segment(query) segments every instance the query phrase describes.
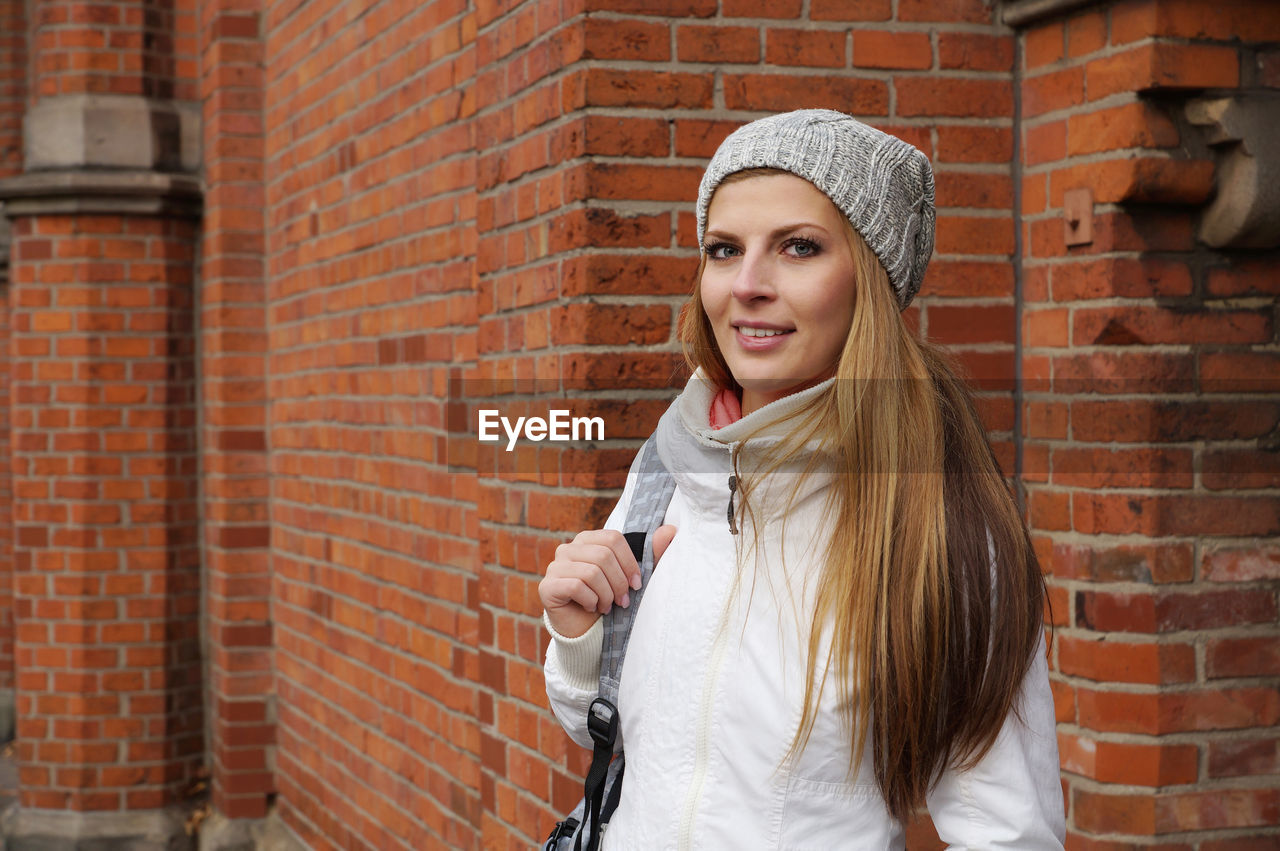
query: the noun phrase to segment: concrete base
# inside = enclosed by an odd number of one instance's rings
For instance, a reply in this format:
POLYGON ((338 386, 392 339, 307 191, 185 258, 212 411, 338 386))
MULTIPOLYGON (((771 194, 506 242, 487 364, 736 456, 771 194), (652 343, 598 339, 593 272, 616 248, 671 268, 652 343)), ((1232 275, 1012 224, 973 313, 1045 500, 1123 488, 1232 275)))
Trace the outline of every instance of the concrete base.
POLYGON ((196 851, 195 839, 186 833, 185 824, 187 813, 185 808, 131 812, 93 813, 25 809, 15 805, 0 815, 0 833, 3 837, 3 851, 196 851))
POLYGON ((272 810, 265 819, 229 819, 220 813, 214 812, 200 824, 198 851, 310 851, 307 847, 284 823, 276 810, 272 810))

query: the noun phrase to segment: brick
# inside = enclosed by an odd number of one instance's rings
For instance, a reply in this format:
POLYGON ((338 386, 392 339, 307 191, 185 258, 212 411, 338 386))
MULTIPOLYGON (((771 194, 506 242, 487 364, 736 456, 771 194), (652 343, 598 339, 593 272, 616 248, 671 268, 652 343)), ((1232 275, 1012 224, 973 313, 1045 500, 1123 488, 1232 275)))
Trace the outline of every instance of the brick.
POLYGON ((1201 460, 1202 486, 1208 490, 1280 488, 1280 453, 1262 450, 1226 450, 1205 452, 1201 460))
POLYGON ((1085 66, 1085 85, 1089 102, 1118 93, 1141 92, 1159 89, 1233 88, 1239 84, 1239 57, 1233 48, 1204 45, 1185 45, 1156 42, 1135 47, 1121 53, 1089 61, 1085 66))
POLYGON ((939 162, 976 163, 1006 163, 1012 156, 1012 132, 1007 128, 980 126, 944 125, 937 127, 937 158, 939 162))
POLYGON ((929 306, 929 335, 932 340, 951 345, 971 343, 1012 342, 1014 331, 1014 313, 1011 305, 976 306, 950 306, 938 304, 929 306))
MULTIPOLYGON (((1196 678, 1195 651, 1191 644, 1130 643, 1101 639, 1087 639, 1062 636, 1057 639, 1059 668, 1062 673, 1102 682, 1119 682, 1152 684, 1194 682, 1196 678)), ((1191 763, 1193 780, 1195 762, 1194 758, 1191 763)), ((1108 778, 1107 782, 1126 782, 1108 778)))
POLYGON ((1173 495, 1157 497, 1110 494, 1076 493, 1073 498, 1072 513, 1075 530, 1087 534, 1142 534, 1151 538, 1174 535, 1266 536, 1280 533, 1280 506, 1252 499, 1211 495, 1173 495))
POLYGON ((1155 800, 1152 796, 1098 792, 1075 789, 1072 794, 1071 806, 1075 816, 1076 826, 1091 833, 1114 833, 1152 836, 1155 832, 1155 800))
POLYGON ((1028 348, 1051 347, 1065 347, 1069 341, 1069 333, 1068 312, 1062 308, 1055 310, 1035 310, 1024 313, 1023 320, 1022 343, 1028 348))
POLYGON ((1153 583, 1188 582, 1193 578, 1192 550, 1190 545, 1182 544, 1141 546, 1137 545, 1123 545, 1112 547, 1080 546, 1058 544, 1053 547, 1053 562, 1055 575, 1088 581, 1153 583))
POLYGON ((890 19, 893 13, 891 0, 810 0, 810 18, 815 21, 885 21, 890 19))
POLYGON ((584 22, 584 39, 582 59, 594 59, 648 61, 666 61, 670 59, 670 31, 666 24, 628 20, 587 18, 584 22))
MULTIPOLYGON (((1246 401, 1235 402, 1132 400, 1090 401, 1072 402, 1073 435, 1077 440, 1103 442, 1149 442, 1154 443, 1257 438, 1269 432, 1280 419, 1280 405, 1246 401)), ((1179 381, 1166 386, 1166 392, 1179 393, 1179 381)), ((1181 385, 1182 392, 1188 392, 1191 386, 1189 382, 1181 385)))
POLYGON ((1050 277, 1053 300, 1074 302, 1100 298, 1118 297, 1133 298, 1191 295, 1192 281, 1189 269, 1185 264, 1155 259, 1136 260, 1124 258, 1113 259, 1067 263, 1053 266, 1050 277))
POLYGON ((1156 799, 1155 830, 1164 833, 1273 825, 1280 814, 1280 789, 1215 789, 1211 790, 1163 794, 1156 799))
POLYGON ((1209 200, 1214 191, 1214 163, 1203 160, 1177 160, 1167 157, 1151 156, 1110 160, 1068 167, 1051 173, 1050 205, 1060 206, 1063 193, 1069 189, 1088 187, 1092 189, 1094 203, 1130 202, 1137 203, 1196 204, 1209 200))
POLYGON ((709 159, 715 152, 721 142, 735 129, 740 126, 742 122, 692 119, 677 119, 675 126, 675 149, 677 156, 685 156, 709 159))
POLYGON ((1012 93, 1007 81, 978 79, 897 77, 894 81, 899 115, 910 116, 989 118, 1006 117, 1012 113, 1012 93))
POLYGON ((806 103, 812 108, 829 108, 860 116, 888 115, 888 91, 886 83, 879 80, 824 76, 817 77, 746 74, 724 74, 724 95, 726 107, 730 109, 783 111, 794 108, 795 93, 803 90, 806 94, 806 103))
POLYGON ((1192 457, 1189 450, 1151 449, 1098 449, 1079 447, 1060 447, 1053 449, 1051 483, 1067 487, 1100 489, 1119 488, 1190 488, 1193 483, 1192 457))
POLYGON ((704 62, 721 64, 758 62, 760 57, 760 33, 755 27, 695 26, 680 26, 677 31, 677 56, 681 62, 704 62))
MULTIPOLYGON (((1072 339, 1076 346, 1107 345, 1203 344, 1221 343, 1225 344, 1260 343, 1269 341, 1274 333, 1270 313, 1258 311, 1212 311, 1189 313, 1157 308, 1134 307, 1128 308, 1081 308, 1074 311, 1072 339)), ((1280 371, 1280 357, 1275 357, 1274 364, 1280 371)))
POLYGON ((1143 101, 1070 116, 1067 120, 1067 152, 1073 156, 1133 148, 1173 148, 1180 143, 1180 134, 1173 122, 1160 110, 1148 102, 1143 101))
POLYGON ((628 156, 635 157, 662 157, 669 153, 668 124, 661 119, 631 118, 589 115, 574 130, 581 142, 565 141, 566 146, 575 153, 565 150, 566 158, 579 155, 576 150, 586 155, 628 156))
POLYGON ((1011 296, 1013 291, 1013 278, 1012 269, 1008 263, 960 260, 935 259, 931 262, 920 294, 939 298, 962 297, 988 297, 1011 296))
POLYGON ((1030 128, 1025 131, 1024 160, 1027 165, 1039 165, 1044 163, 1057 161, 1065 158, 1067 150, 1067 126, 1065 121, 1054 121, 1030 128))
POLYGON ((1063 770, 1082 775, 1101 782, 1152 787, 1195 783, 1197 776, 1199 750, 1195 745, 1154 745, 1101 741, 1060 732, 1059 745, 1063 770))
POLYGON ((800 17, 802 5, 802 0, 722 0, 722 16, 727 17, 795 19, 800 17))
POLYGON ((565 82, 563 107, 566 111, 591 106, 612 106, 697 109, 711 107, 712 81, 704 75, 663 72, 641 72, 630 70, 625 71, 602 67, 587 69, 565 82))
POLYGON ((1273 736, 1268 738, 1235 739, 1210 741, 1208 751, 1208 777, 1215 778, 1274 774, 1280 771, 1280 740, 1273 736))
POLYGON ((1085 70, 1076 66, 1024 78, 1022 86, 1023 104, 1023 112, 1025 116, 1032 117, 1069 108, 1081 104, 1085 101, 1085 70))
POLYGON ((1065 34, 1064 25, 1061 21, 1047 20, 1035 24, 1027 29, 1024 41, 1024 66, 1028 71, 1059 62, 1065 56, 1065 34))
POLYGON ((1261 580, 1270 580, 1280 578, 1280 548, 1263 546, 1256 547, 1230 547, 1207 550, 1204 556, 1201 569, 1203 577, 1213 582, 1247 582, 1261 580))
MULTIPOLYGON (((943 32, 938 33, 939 68, 978 71, 1011 71, 1014 63, 1014 43, 1012 38, 1005 36, 995 36, 979 33, 943 32)), ((856 37, 855 33, 855 64, 856 60, 856 37)))
POLYGON ((993 10, 981 0, 899 0, 897 15, 900 21, 923 21, 980 24, 993 22, 993 10))
POLYGON ((978 255, 994 255, 1007 256, 1012 254, 1014 246, 1013 222, 1006 220, 952 215, 940 218, 936 224, 935 249, 939 254, 978 255))
POLYGON ((1210 640, 1206 653, 1206 676, 1211 679, 1229 677, 1271 677, 1280 676, 1280 640, 1274 634, 1263 637, 1235 638, 1210 640))
POLYGON ((1108 38, 1108 24, 1106 10, 1097 9, 1084 12, 1067 20, 1066 25, 1067 53, 1068 57, 1074 59, 1096 52, 1106 46, 1108 38))
POLYGON ((933 67, 933 50, 929 35, 925 33, 907 33, 887 31, 854 30, 852 36, 852 63, 854 67, 890 69, 927 69, 933 67))
POLYGON ((1280 363, 1280 355, 1268 352, 1205 352, 1201 357, 1199 368, 1200 385, 1205 392, 1222 393, 1247 393, 1274 392, 1280 388, 1280 372, 1276 371, 1280 363))
POLYGON ((1211 7, 1189 0, 1165 0, 1158 4, 1124 4, 1113 13, 1112 40, 1118 44, 1156 35, 1163 37, 1228 41, 1240 38, 1240 33, 1249 33, 1248 41, 1280 41, 1280 16, 1272 5, 1263 3, 1230 2, 1211 7))
POLYGON ((1206 277, 1206 290, 1209 295, 1220 297, 1229 297, 1259 295, 1280 295, 1280 275, 1276 275, 1272 264, 1256 261, 1240 260, 1233 258, 1230 266, 1211 267, 1206 277))
POLYGON ((1008 175, 945 171, 935 171, 935 194, 937 207, 957 207, 1011 209, 1013 200, 1012 183, 1008 175))
POLYGON ((771 29, 766 32, 765 59, 767 63, 784 66, 800 66, 841 68, 847 65, 845 33, 836 31, 783 29, 771 29))

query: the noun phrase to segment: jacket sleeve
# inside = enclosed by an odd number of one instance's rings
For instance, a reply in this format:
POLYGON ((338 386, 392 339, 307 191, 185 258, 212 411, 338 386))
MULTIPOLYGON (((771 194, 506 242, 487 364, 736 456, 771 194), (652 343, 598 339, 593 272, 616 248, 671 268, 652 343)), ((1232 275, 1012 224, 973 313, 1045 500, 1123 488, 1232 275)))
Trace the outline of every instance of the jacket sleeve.
POLYGON ((1065 815, 1060 781, 1054 705, 1049 684, 1043 633, 1032 664, 1024 680, 1018 699, 1019 711, 1010 713, 990 750, 974 768, 963 772, 948 770, 928 796, 927 805, 940 838, 952 849, 1006 851, 1062 851, 1065 838, 1065 815))
MULTIPOLYGON (((552 637, 544 662, 544 680, 551 709, 570 738, 580 746, 590 749, 593 744, 587 729, 587 714, 590 704, 598 695, 601 648, 603 643, 603 618, 599 619, 587 632, 577 638, 567 639, 553 631, 544 614, 544 624, 552 637)), ((640 457, 637 452, 622 493, 603 528, 622 532, 636 481, 636 466, 640 457)), ((620 730, 615 751, 622 748, 622 738, 620 730)))

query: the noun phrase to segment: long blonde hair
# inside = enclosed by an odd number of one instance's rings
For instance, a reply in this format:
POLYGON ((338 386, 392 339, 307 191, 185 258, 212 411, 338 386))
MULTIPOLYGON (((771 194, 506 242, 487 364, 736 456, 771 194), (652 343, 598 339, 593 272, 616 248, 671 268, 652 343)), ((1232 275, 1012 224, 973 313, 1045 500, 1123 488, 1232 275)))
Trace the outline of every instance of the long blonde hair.
MULTIPOLYGON (((790 756, 806 747, 816 717, 821 693, 832 671, 845 726, 851 731, 850 770, 871 736, 875 779, 893 816, 906 821, 944 769, 973 767, 991 747, 1018 694, 1043 630, 1044 582, 1023 520, 988 445, 967 387, 939 349, 920 340, 905 326, 883 265, 850 224, 846 234, 856 264, 855 308, 832 387, 796 415, 797 439, 783 442, 757 471, 763 477, 795 459, 813 435, 838 459, 841 475, 834 476, 834 521, 818 579, 816 608, 809 633, 804 707, 790 756), (822 651, 824 634, 831 638, 828 653, 822 651)), ((701 301, 701 264, 691 299, 682 315, 681 337, 687 362, 721 386, 740 390, 718 348, 701 301)), ((776 170, 755 169, 729 175, 721 185, 776 170)), ((748 502, 752 483, 739 481, 748 502)))

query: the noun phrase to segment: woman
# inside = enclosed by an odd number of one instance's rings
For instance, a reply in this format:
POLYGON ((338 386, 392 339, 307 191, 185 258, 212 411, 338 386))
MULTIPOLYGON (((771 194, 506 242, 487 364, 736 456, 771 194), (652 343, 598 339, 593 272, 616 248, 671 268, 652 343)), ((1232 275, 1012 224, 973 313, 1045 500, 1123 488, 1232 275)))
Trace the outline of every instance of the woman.
MULTIPOLYGON (((618 697, 628 769, 620 803, 603 841, 606 848, 902 848, 904 819, 926 805, 942 840, 963 848, 1061 849, 1064 831, 1054 720, 1042 635, 1043 581, 1021 518, 990 453, 967 391, 938 352, 910 334, 899 314, 918 290, 933 244, 933 177, 926 157, 911 146, 834 111, 804 110, 755 121, 730 134, 714 156, 701 183, 697 211, 703 262, 680 331, 695 375, 658 424, 656 447, 678 485, 653 549, 660 560, 633 626, 618 697)), ((586 531, 559 549, 539 588, 552 640, 544 670, 552 707, 572 738, 586 746, 585 711, 596 692, 602 612, 628 601, 639 571, 617 529, 634 490, 632 477, 605 529, 586 531)))

